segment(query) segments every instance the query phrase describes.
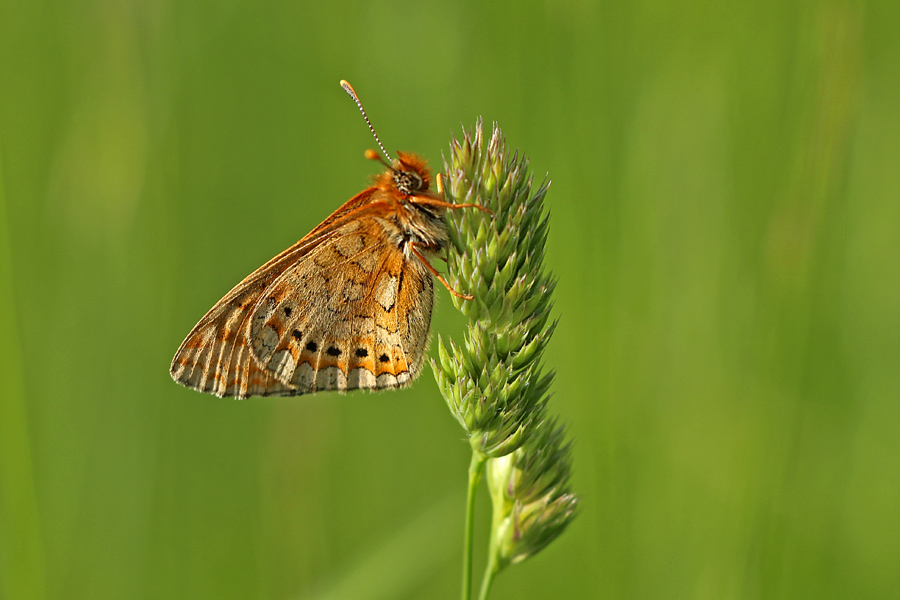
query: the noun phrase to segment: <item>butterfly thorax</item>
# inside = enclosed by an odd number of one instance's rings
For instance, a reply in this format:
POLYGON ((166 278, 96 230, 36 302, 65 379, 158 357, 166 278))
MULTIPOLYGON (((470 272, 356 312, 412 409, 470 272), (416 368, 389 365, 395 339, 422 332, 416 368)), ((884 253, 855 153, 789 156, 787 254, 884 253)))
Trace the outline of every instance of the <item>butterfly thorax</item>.
POLYGON ((431 174, 424 159, 410 154, 398 153, 399 159, 394 161, 393 168, 384 172, 376 178, 375 185, 382 193, 382 197, 389 199, 393 209, 383 216, 376 217, 392 243, 403 250, 406 256, 410 258, 409 243, 414 242, 420 245, 427 252, 439 252, 448 245, 448 237, 446 224, 443 218, 444 208, 416 200, 441 199, 430 190, 431 174))

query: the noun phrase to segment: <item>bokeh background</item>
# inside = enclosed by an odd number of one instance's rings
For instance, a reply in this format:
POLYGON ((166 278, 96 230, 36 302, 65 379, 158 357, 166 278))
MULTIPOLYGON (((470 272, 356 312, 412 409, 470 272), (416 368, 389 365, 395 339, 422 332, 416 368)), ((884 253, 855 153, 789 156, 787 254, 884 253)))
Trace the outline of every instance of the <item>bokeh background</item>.
MULTIPOLYGON (((396 393, 234 401, 200 395, 173 384, 166 369, 182 338, 210 306, 244 275, 299 238, 364 185, 376 167, 361 155, 374 141, 338 79, 352 81, 388 148, 421 152, 437 166, 452 133, 482 117, 500 123, 511 145, 529 154, 537 178, 550 174, 552 226, 547 263, 560 279, 555 305, 560 324, 546 360, 558 373, 551 409, 570 424, 581 516, 546 552, 501 574, 492 598, 897 598, 900 590, 900 7, 894 0, 505 2, 195 2, 100 0, 33 2, 2 0, 0 11, 0 595, 5 599, 236 598, 457 598, 468 448, 427 370, 413 388, 396 393)), ((433 330, 458 338, 465 324, 439 285, 433 330)), ((482 543, 490 506, 483 491, 478 512, 482 543)))

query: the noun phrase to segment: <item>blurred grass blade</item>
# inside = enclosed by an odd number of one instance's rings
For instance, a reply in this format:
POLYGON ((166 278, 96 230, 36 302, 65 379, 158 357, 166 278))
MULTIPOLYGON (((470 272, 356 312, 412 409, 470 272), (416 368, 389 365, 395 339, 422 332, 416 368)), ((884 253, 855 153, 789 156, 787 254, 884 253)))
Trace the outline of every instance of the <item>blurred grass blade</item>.
POLYGON ((31 446, 26 408, 16 309, 13 290, 12 253, 4 188, 2 155, 0 155, 0 575, 0 597, 11 600, 20 598, 39 599, 44 598, 44 562, 31 459, 31 446))
POLYGON ((319 592, 298 596, 303 600, 341 600, 351 598, 364 598, 368 600, 393 600, 397 598, 411 597, 417 589, 455 556, 458 546, 458 514, 462 496, 454 493, 445 497, 424 510, 380 546, 374 549, 352 566, 338 579, 319 592))

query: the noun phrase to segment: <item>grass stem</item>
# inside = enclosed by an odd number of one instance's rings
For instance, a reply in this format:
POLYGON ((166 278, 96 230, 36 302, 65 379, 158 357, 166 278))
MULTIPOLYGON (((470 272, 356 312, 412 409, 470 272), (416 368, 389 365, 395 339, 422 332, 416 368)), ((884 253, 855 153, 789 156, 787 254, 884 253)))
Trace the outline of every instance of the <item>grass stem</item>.
POLYGON ((474 518, 476 491, 482 475, 487 457, 477 451, 473 451, 469 469, 466 511, 463 570, 462 600, 471 600, 471 583, 472 579, 474 518))

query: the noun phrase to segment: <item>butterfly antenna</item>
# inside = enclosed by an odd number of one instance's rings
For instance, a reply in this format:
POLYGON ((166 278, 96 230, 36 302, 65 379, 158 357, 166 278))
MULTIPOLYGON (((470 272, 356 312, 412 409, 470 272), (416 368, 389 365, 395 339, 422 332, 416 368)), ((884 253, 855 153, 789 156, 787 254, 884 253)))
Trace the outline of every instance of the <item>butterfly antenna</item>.
POLYGON ((386 158, 392 163, 394 161, 387 152, 384 147, 369 119, 358 96, 350 83, 345 80, 341 80, 340 84, 342 87, 351 97, 356 103, 371 131, 379 147, 386 158))

